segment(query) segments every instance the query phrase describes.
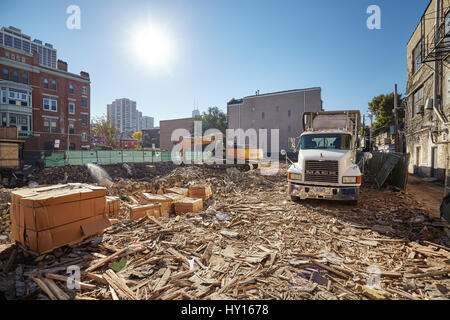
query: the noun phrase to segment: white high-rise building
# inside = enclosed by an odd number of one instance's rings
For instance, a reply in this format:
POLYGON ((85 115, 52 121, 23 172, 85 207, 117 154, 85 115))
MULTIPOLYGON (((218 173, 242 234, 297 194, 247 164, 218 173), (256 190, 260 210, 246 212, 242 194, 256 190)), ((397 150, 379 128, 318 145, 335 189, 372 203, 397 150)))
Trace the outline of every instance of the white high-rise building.
POLYGON ((141 127, 140 122, 142 115, 136 108, 136 102, 126 98, 118 99, 107 105, 107 116, 110 123, 120 132, 133 132, 140 131, 141 127))

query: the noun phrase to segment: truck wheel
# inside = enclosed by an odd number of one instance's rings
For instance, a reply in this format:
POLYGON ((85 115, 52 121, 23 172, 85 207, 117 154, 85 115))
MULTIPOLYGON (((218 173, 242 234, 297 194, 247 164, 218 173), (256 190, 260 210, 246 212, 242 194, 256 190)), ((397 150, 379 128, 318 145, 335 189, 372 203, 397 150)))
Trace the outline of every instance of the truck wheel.
POLYGON ((291 197, 291 201, 299 203, 301 201, 300 197, 296 196, 292 196, 291 194, 290 199, 291 197))

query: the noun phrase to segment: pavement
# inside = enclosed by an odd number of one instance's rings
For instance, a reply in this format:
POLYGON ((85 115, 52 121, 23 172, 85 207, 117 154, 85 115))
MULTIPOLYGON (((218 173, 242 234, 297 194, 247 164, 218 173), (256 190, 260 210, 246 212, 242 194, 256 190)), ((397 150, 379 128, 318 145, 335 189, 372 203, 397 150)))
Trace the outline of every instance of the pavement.
POLYGON ((414 197, 417 201, 421 203, 425 209, 429 210, 431 214, 435 217, 440 217, 440 206, 443 198, 444 192, 444 187, 440 184, 438 182, 428 181, 423 178, 409 174, 408 178, 408 182, 406 192, 414 197))

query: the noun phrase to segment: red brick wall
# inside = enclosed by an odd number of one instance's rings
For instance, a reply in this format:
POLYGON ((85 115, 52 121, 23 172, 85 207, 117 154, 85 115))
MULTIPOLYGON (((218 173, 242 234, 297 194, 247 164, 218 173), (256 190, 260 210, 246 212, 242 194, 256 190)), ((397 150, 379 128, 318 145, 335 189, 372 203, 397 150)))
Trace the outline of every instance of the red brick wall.
MULTIPOLYGON (((64 72, 53 69, 40 66, 40 73, 27 71, 21 69, 21 64, 17 63, 15 68, 0 64, 0 72, 4 67, 9 69, 10 73, 15 70, 19 71, 21 76, 23 71, 27 72, 29 77, 29 83, 33 89, 32 99, 33 111, 33 128, 34 134, 26 140, 25 146, 25 150, 43 150, 45 142, 50 142, 54 143, 55 139, 60 139, 60 146, 59 150, 67 150, 67 144, 69 119, 75 119, 75 135, 70 134, 70 142, 75 144, 76 149, 79 150, 81 146, 90 144, 90 86, 89 82, 83 81, 79 75, 64 72), (57 117, 58 124, 57 133, 45 133, 43 126, 43 118, 44 116, 57 117), (57 112, 49 111, 43 109, 43 96, 57 96, 57 112), (75 101, 75 114, 69 114, 68 110, 69 98, 75 101), (86 126, 82 126, 81 116, 83 112, 87 114, 87 122, 86 126), (87 97, 87 107, 81 107, 82 96, 87 97), (44 78, 49 79, 49 88, 44 88, 44 78), (56 80, 56 90, 51 89, 51 80, 56 80), (87 141, 82 141, 81 133, 87 133, 87 141), (74 94, 69 93, 69 86, 71 83, 74 88, 74 94), (82 87, 87 87, 87 95, 82 95, 82 87), (62 75, 70 76, 70 78, 62 75), (58 72, 58 74, 53 73, 58 72)), ((35 64, 37 58, 21 55, 10 51, 10 56, 13 54, 25 57, 26 63, 35 64)), ((0 48, 0 57, 6 58, 5 53, 7 50, 0 48)), ((85 76, 89 77, 88 73, 84 73, 85 76)))

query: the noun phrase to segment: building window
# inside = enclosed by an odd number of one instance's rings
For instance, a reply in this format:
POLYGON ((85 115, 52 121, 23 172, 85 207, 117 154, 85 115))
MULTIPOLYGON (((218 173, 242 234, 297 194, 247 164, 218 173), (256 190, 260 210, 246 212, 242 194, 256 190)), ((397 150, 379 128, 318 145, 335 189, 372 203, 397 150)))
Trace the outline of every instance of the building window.
POLYGON ((24 57, 21 58, 22 62, 23 63, 27 62, 26 61, 24 57))
POLYGON ((12 76, 12 81, 19 82, 19 72, 17 71, 13 71, 12 76))
POLYGON ((412 116, 413 117, 418 113, 422 110, 421 109, 424 105, 423 91, 423 87, 422 87, 416 91, 413 96, 412 116))
POLYGON ((86 114, 82 114, 81 116, 82 126, 87 126, 88 124, 88 115, 86 114))
POLYGON ((2 79, 5 80, 9 80, 9 70, 5 68, 4 67, 2 74, 2 79))
POLYGON ((44 88, 47 88, 48 90, 49 86, 49 82, 47 78, 44 78, 43 83, 44 88))
POLYGON ((75 134, 75 121, 73 120, 69 120, 69 134, 75 134))
POLYGON ((87 88, 86 87, 82 87, 82 94, 87 95, 87 88))
POLYGON ((82 97, 81 99, 81 103, 82 107, 87 107, 87 98, 82 97))
POLYGON ((82 140, 83 142, 87 142, 88 141, 88 137, 87 133, 84 133, 83 131, 82 136, 82 140))
POLYGON ((69 87, 69 93, 74 94, 74 88, 72 84, 70 84, 69 87))
POLYGON ((9 52, 5 52, 5 56, 8 58, 10 58, 10 56, 9 52))
POLYGON ((291 117, 291 110, 288 110, 288 117, 291 117))
POLYGON ((22 74, 22 83, 27 84, 28 84, 29 80, 28 79, 28 74, 24 72, 22 74))
POLYGON ((57 100, 56 98, 48 97, 44 96, 43 101, 43 109, 46 110, 56 112, 57 110, 57 100))
POLYGON ((51 84, 51 88, 54 90, 56 90, 56 81, 54 80, 52 80, 51 84))
POLYGON ((69 146, 69 150, 75 150, 76 148, 76 147, 75 143, 70 143, 69 146))
POLYGON ((265 113, 263 111, 262 113, 262 119, 266 118, 265 117, 265 113))
POLYGON ((75 102, 71 101, 70 100, 68 105, 69 107, 69 111, 68 109, 69 114, 75 114, 75 102))
POLYGON ((415 73, 420 67, 422 63, 423 51, 423 40, 421 40, 413 51, 413 73, 415 73))
POLYGON ((43 128, 44 132, 53 133, 57 133, 57 119, 45 118, 43 118, 43 128))

